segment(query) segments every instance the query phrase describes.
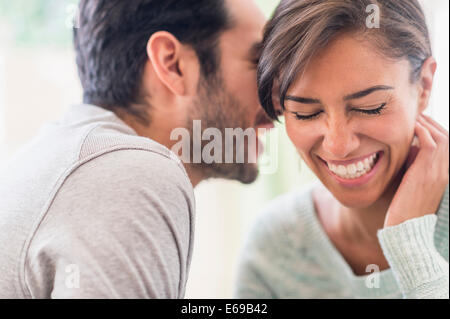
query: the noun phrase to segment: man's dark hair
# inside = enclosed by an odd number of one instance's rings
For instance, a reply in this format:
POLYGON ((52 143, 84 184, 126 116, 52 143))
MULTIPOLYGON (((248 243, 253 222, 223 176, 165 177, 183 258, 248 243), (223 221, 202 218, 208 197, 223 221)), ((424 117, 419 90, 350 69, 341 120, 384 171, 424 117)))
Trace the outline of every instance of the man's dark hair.
POLYGON ((74 30, 74 43, 79 74, 84 92, 83 97, 84 103, 92 104, 111 110, 120 108, 134 115, 148 123, 144 116, 131 108, 131 104, 137 104, 141 102, 140 90, 144 66, 148 58, 146 50, 147 43, 152 34, 158 31, 167 31, 174 35, 181 43, 189 45, 194 49, 200 61, 202 76, 206 79, 213 77, 219 66, 220 56, 217 47, 219 37, 222 32, 229 28, 229 23, 225 0, 81 0, 79 7, 79 22, 74 30))

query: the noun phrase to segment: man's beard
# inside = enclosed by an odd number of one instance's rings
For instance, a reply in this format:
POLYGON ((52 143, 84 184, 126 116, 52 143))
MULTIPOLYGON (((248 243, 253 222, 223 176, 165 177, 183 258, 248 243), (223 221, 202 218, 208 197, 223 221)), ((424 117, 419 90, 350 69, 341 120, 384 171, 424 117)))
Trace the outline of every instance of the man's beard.
MULTIPOLYGON (((221 163, 205 163, 202 158, 201 163, 196 164, 191 160, 190 166, 199 173, 204 179, 215 178, 221 178, 231 180, 236 180, 244 184, 252 184, 257 178, 259 173, 257 163, 249 163, 249 149, 248 145, 250 141, 246 137, 244 141, 240 141, 235 138, 231 149, 226 149, 225 136, 225 128, 241 128, 245 131, 249 126, 244 120, 249 117, 242 113, 246 108, 240 106, 239 102, 230 94, 226 90, 220 76, 216 75, 214 80, 201 80, 198 89, 198 99, 191 108, 191 114, 188 119, 187 128, 190 133, 191 139, 191 150, 194 150, 193 146, 194 130, 194 120, 201 120, 201 130, 202 134, 208 128, 217 128, 222 134, 222 159, 221 163), (244 163, 239 163, 236 161, 237 155, 237 150, 244 142, 245 155, 244 163), (225 163, 225 155, 228 152, 233 155, 233 163, 225 163)), ((210 142, 202 140, 201 149, 210 142)))

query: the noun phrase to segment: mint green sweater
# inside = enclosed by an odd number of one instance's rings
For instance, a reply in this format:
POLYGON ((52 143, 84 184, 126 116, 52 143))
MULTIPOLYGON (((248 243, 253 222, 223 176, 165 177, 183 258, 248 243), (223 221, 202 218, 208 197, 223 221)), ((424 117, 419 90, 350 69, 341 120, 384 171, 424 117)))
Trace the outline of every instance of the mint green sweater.
POLYGON ((242 253, 235 294, 235 298, 416 298, 449 298, 449 189, 447 188, 439 209, 436 215, 429 215, 408 221, 399 225, 379 230, 378 238, 390 268, 379 272, 369 266, 366 276, 356 276, 348 264, 334 246, 320 224, 314 207, 310 188, 305 192, 285 195, 273 201, 254 226, 242 253))

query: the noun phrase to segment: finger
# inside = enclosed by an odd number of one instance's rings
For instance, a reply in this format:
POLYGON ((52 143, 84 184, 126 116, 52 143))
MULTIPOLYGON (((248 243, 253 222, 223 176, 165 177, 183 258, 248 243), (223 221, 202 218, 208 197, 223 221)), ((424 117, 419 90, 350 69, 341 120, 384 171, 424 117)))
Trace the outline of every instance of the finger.
POLYGON ((421 149, 417 146, 413 146, 415 145, 411 146, 410 150, 407 157, 406 164, 406 169, 408 169, 414 162, 420 150, 421 149))
POLYGON ((436 121, 432 118, 431 117, 424 114, 422 114, 422 116, 425 120, 427 122, 434 126, 437 129, 442 133, 448 137, 449 137, 449 132, 442 126, 436 121))
POLYGON ((430 134, 437 144, 441 145, 442 144, 447 142, 448 144, 448 136, 444 134, 435 126, 431 123, 427 121, 424 117, 419 117, 418 121, 421 124, 428 130, 430 134))
MULTIPOLYGON (((434 167, 436 163, 436 168, 441 166, 440 172, 445 172, 445 176, 448 176, 449 166, 449 140, 448 136, 443 134, 437 127, 432 125, 432 123, 438 124, 430 118, 427 119, 433 121, 430 123, 426 118, 421 118, 423 119, 418 122, 423 124, 429 131, 437 143, 437 149, 435 149, 435 160, 439 161, 433 164, 434 167)), ((448 181, 445 182, 448 183, 448 181)))
POLYGON ((416 134, 419 140, 421 150, 422 149, 431 150, 435 150, 437 146, 436 142, 435 141, 426 127, 419 121, 417 121, 416 124, 416 129, 415 127, 416 134))

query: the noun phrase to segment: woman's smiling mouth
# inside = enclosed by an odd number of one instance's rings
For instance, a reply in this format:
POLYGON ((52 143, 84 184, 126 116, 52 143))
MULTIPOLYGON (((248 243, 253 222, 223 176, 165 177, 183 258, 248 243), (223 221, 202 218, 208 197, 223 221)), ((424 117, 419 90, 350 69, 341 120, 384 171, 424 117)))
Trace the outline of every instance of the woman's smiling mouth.
POLYGON ((375 173, 377 167, 384 153, 383 151, 380 151, 367 156, 352 160, 346 161, 327 161, 319 157, 323 163, 329 173, 341 184, 348 186, 358 186, 368 182, 375 173))

